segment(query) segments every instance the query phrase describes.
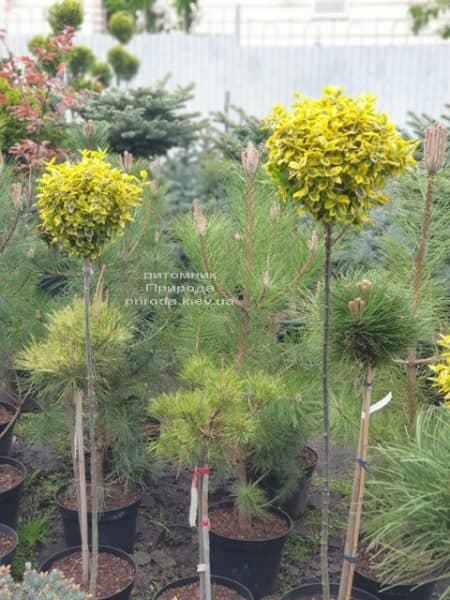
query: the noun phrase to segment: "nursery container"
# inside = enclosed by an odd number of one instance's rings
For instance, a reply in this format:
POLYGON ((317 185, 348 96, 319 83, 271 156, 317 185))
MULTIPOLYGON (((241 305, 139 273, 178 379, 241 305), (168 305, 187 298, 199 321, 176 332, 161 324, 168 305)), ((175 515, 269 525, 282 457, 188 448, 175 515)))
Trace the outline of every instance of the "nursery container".
MULTIPOLYGON (((303 469, 303 476, 300 480, 297 487, 292 494, 281 501, 280 508, 289 515, 292 519, 296 520, 306 512, 308 495, 312 477, 316 468, 318 458, 317 453, 312 449, 306 446, 305 450, 312 454, 314 458, 313 464, 303 469)), ((272 476, 269 476, 260 483, 268 494, 269 498, 272 499, 277 496, 278 488, 276 478, 272 476)))
MULTIPOLYGON (((282 596, 281 600, 310 600, 314 597, 314 600, 322 600, 322 583, 310 584, 302 585, 294 589, 282 596)), ((366 591, 353 587, 351 595, 351 600, 377 600, 376 596, 373 595, 366 591)), ((336 596, 336 599, 339 591, 339 584, 330 584, 330 592, 336 596)))
MULTIPOLYGON (((126 553, 116 548, 101 545, 99 548, 99 553, 106 553, 117 556, 127 561, 134 568, 134 575, 132 581, 124 588, 109 596, 98 597, 94 600, 128 600, 130 599, 136 576, 136 565, 132 557, 126 553)), ((42 572, 47 572, 52 570, 53 565, 57 560, 76 552, 81 551, 81 546, 69 548, 55 554, 48 559, 41 565, 40 570, 42 572)))
POLYGON ((429 583, 414 589, 414 587, 404 585, 396 586, 384 591, 380 591, 384 588, 388 586, 368 577, 355 570, 354 578, 354 582, 357 587, 370 593, 380 600, 431 600, 432 598, 435 585, 434 583, 429 583))
POLYGON ((0 465, 8 464, 14 466, 21 474, 21 480, 12 487, 6 491, 0 492, 0 517, 2 523, 16 529, 18 523, 19 507, 21 494, 26 473, 25 466, 17 460, 4 456, 0 456, 0 465))
POLYGON ((15 530, 8 526, 0 523, 0 534, 5 534, 14 540, 14 545, 7 553, 0 557, 0 565, 7 566, 5 565, 10 565, 18 543, 18 536, 15 530))
MULTIPOLYGON (((98 522, 99 538, 99 543, 104 546, 110 546, 131 554, 133 553, 138 511, 142 496, 142 489, 139 487, 139 497, 129 505, 116 509, 107 511, 100 513, 98 522)), ((59 499, 60 493, 64 491, 68 486, 62 486, 56 494, 55 499, 63 522, 65 545, 68 548, 80 545, 81 541, 78 517, 78 511, 69 508, 64 506, 59 499)), ((89 535, 90 539, 91 524, 91 513, 88 513, 89 535)))
MULTIPOLYGON (((249 589, 236 581, 223 577, 213 575, 211 578, 211 582, 219 584, 229 589, 237 592, 241 595, 243 600, 253 600, 253 596, 249 589)), ((158 600, 166 590, 174 590, 175 593, 177 589, 183 587, 199 580, 199 576, 191 576, 193 577, 182 578, 168 584, 158 591, 152 600, 158 600)))
MULTIPOLYGON (((8 431, 0 440, 0 456, 5 456, 9 455, 13 439, 13 434, 14 424, 8 431)), ((11 413, 11 418, 13 418, 16 412, 16 407, 9 402, 4 400, 0 400, 0 406, 7 410, 7 411, 11 413)), ((0 424, 0 436, 5 430, 9 426, 9 422, 4 424, 0 424)))
MULTIPOLYGON (((210 531, 210 548, 211 570, 212 574, 229 578, 237 581, 247 587, 252 593, 255 600, 272 593, 279 568, 283 548, 292 528, 292 520, 285 512, 271 507, 270 511, 283 518, 287 526, 286 532, 273 538, 261 540, 242 540, 232 538, 210 531)), ((210 511, 212 514, 215 508, 231 506, 232 502, 226 501, 211 505, 210 511)))

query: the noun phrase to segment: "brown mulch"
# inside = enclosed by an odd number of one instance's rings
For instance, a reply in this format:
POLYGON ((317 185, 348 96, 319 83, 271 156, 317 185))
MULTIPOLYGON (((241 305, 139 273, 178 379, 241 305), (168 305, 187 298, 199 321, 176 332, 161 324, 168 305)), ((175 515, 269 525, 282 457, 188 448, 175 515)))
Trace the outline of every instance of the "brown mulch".
MULTIPOLYGON (((132 504, 139 499, 141 492, 139 488, 131 489, 125 489, 121 486, 117 487, 112 486, 105 488, 105 500, 101 511, 110 511, 124 508, 132 504)), ((65 508, 75 511, 78 510, 74 487, 69 486, 58 494, 58 499, 65 508)), ((91 507, 90 488, 88 484, 87 489, 87 493, 88 511, 91 507)))
MULTIPOLYGON (((99 556, 99 561, 98 576, 96 590, 96 599, 106 598, 113 595, 126 588, 132 581, 135 573, 133 567, 125 560, 115 555, 101 552, 99 556)), ((58 559, 52 564, 52 568, 60 570, 67 579, 72 579, 75 584, 82 586, 82 559, 81 552, 77 552, 58 559)))
POLYGON ((16 542, 14 538, 5 532, 4 531, 0 531, 0 558, 1 558, 7 555, 14 547, 16 542))
POLYGON ((14 466, 8 463, 0 464, 0 493, 5 492, 13 488, 17 485, 23 480, 23 476, 20 470, 14 466))
MULTIPOLYGON (((159 600, 200 600, 199 582, 195 582, 178 588, 167 590, 159 597, 159 600)), ((239 593, 224 586, 212 583, 212 600, 242 600, 242 597, 239 593)))
POLYGON ((0 426, 3 426, 8 424, 12 419, 14 415, 13 411, 1 405, 0 406, 0 426))
POLYGON ((244 534, 240 529, 237 512, 234 507, 223 507, 219 508, 214 508, 210 513, 211 529, 214 533, 234 539, 254 541, 259 540, 271 539, 284 535, 288 530, 288 526, 283 518, 273 513, 269 513, 263 518, 253 519, 250 534, 244 534))

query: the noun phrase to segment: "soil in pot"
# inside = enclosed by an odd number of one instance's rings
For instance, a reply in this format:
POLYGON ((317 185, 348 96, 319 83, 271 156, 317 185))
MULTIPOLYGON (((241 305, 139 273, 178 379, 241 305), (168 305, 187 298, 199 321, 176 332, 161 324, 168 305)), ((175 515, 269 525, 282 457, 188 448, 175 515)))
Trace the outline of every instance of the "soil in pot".
MULTIPOLYGON (((120 549, 128 553, 132 553, 134 549, 134 542, 138 510, 142 494, 141 488, 126 489, 113 486, 106 489, 105 499, 99 519, 99 541, 101 545, 110 546, 120 549)), ((64 486, 56 493, 56 500, 63 522, 66 547, 78 546, 81 542, 78 518, 77 504, 74 491, 72 486, 64 486)), ((88 510, 90 510, 90 490, 88 485, 88 510)), ((90 528, 90 513, 89 515, 89 530, 90 528)))
MULTIPOLYGON (((99 600, 121 597, 119 594, 130 587, 135 579, 136 570, 132 563, 123 556, 121 556, 112 549, 110 553, 107 548, 100 548, 96 591, 95 598, 99 600)), ((42 566, 40 570, 47 570, 58 569, 67 579, 71 579, 82 588, 82 558, 81 549, 77 548, 62 552, 42 566)), ((128 595, 122 597, 129 597, 129 592, 128 595)))
MULTIPOLYGON (((164 591, 161 595, 158 596, 158 600, 200 600, 200 591, 198 581, 184 586, 164 591)), ((236 591, 230 589, 222 585, 212 583, 211 589, 212 595, 212 600, 242 600, 243 596, 236 591)))
POLYGON ((0 523, 0 565, 7 565, 11 563, 12 556, 17 545, 17 535, 14 530, 0 523))
POLYGON ((0 457, 0 514, 1 522, 15 529, 17 527, 19 506, 22 485, 25 478, 25 467, 13 459, 6 457, 0 457))
MULTIPOLYGON (((0 435, 3 433, 14 417, 16 411, 15 407, 11 404, 7 402, 1 401, 0 404, 0 435)), ((0 440, 0 455, 4 456, 8 455, 10 451, 13 438, 13 426, 8 431, 0 440)))
POLYGON ((357 587, 373 594, 380 600, 431 600, 435 586, 433 582, 414 589, 414 583, 410 586, 406 585, 400 585, 381 591, 388 586, 379 582, 378 575, 374 572, 373 565, 380 561, 382 557, 376 549, 369 551, 366 543, 363 538, 359 543, 358 550, 358 561, 355 572, 354 582, 357 587))
POLYGON ((240 530, 237 512, 231 503, 227 502, 211 506, 210 515, 211 526, 210 535, 211 563, 211 571, 214 575, 218 575, 238 581, 251 591, 256 600, 273 592, 276 578, 279 569, 282 551, 287 538, 292 526, 292 522, 288 515, 277 509, 271 509, 266 518, 254 519, 249 534, 245 534, 240 530))

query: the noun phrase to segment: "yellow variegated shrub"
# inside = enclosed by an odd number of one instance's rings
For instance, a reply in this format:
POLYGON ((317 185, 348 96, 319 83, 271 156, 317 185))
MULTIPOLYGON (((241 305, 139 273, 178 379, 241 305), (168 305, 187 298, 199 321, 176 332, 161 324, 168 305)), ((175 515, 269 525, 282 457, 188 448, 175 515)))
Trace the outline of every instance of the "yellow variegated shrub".
POLYGON ((282 200, 290 199, 298 203, 299 210, 311 213, 316 221, 327 223, 336 222, 360 224, 368 220, 368 212, 372 206, 385 203, 387 199, 382 192, 386 178, 391 175, 399 175, 407 164, 413 163, 412 153, 416 143, 402 139, 385 113, 374 112, 375 96, 368 94, 353 98, 343 95, 341 89, 325 88, 323 96, 316 100, 296 94, 292 108, 289 112, 281 105, 276 105, 271 115, 265 119, 268 128, 272 132, 267 142, 269 153, 266 169, 278 184, 282 200))
POLYGON ((105 243, 121 234, 126 225, 133 217, 133 209, 138 206, 142 198, 142 186, 137 178, 111 166, 106 160, 106 152, 83 150, 81 160, 76 163, 67 162, 55 165, 54 160, 47 164, 45 172, 37 183, 37 205, 41 222, 41 229, 50 235, 52 244, 58 244, 67 249, 70 255, 93 258, 100 254, 105 243))
POLYGON ((442 356, 444 362, 437 365, 436 364, 429 367, 437 374, 433 379, 435 387, 439 388, 442 393, 447 404, 450 406, 450 334, 441 340, 440 344, 444 349, 442 356))

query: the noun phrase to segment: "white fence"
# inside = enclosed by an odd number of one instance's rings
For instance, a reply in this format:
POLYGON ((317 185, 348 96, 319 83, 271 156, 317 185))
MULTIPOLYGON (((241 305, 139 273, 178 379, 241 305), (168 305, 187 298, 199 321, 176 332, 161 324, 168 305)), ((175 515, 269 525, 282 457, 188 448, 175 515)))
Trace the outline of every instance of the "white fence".
MULTIPOLYGON (((204 114, 223 109, 227 91, 232 103, 257 116, 268 114, 275 102, 289 103, 295 90, 316 97, 325 85, 343 86, 348 93, 357 94, 370 91, 377 95, 379 109, 387 111, 393 120, 400 125, 404 124, 409 110, 437 117, 441 114, 445 103, 450 102, 450 45, 444 44, 435 46, 319 47, 240 47, 233 37, 185 35, 181 34, 138 35, 129 44, 129 50, 141 58, 141 68, 131 86, 151 85, 169 73, 173 74, 168 86, 196 82, 195 97, 189 107, 204 114)), ((99 57, 104 58, 108 49, 114 42, 109 36, 97 34, 89 36, 78 36, 78 42, 89 45, 99 57)), ((19 53, 26 51, 26 37, 13 36, 7 40, 14 52, 19 53)))

